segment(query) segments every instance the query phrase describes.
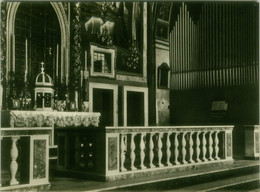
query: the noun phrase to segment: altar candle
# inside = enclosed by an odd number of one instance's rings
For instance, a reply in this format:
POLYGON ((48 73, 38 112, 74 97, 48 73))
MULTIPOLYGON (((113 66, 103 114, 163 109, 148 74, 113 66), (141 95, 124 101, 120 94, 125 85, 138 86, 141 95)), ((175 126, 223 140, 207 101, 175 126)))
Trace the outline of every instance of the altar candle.
POLYGON ((27 80, 28 66, 28 41, 26 38, 25 43, 25 83, 27 80))
POLYGON ((75 91, 75 99, 76 109, 78 109, 78 93, 79 92, 75 91))
MULTIPOLYGON (((65 61, 67 61, 69 53, 69 49, 67 47, 66 50, 66 54, 65 61)), ((69 74, 69 62, 65 62, 67 63, 66 68, 66 73, 69 74)))
POLYGON ((85 71, 87 71, 87 51, 85 51, 85 71))
POLYGON ((13 66, 12 71, 13 69, 13 74, 15 74, 15 35, 13 35, 12 38, 13 41, 12 42, 13 47, 12 54, 12 62, 13 66))
POLYGON ((26 38, 25 43, 25 73, 29 72, 28 71, 28 41, 26 38))
POLYGON ((56 58, 56 76, 58 79, 58 71, 59 73, 58 68, 59 54, 59 45, 57 44, 56 58))
POLYGON ((66 86, 68 86, 68 74, 66 74, 66 86))

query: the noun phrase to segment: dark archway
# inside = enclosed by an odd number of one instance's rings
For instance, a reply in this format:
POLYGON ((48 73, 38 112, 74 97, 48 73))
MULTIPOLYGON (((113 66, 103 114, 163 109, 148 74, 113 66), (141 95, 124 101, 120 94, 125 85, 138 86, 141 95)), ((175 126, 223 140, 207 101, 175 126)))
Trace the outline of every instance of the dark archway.
POLYGON ((59 63, 61 54, 59 49, 57 54, 57 48, 61 43, 61 32, 58 19, 56 14, 53 8, 50 3, 21 3, 17 11, 15 21, 15 81, 16 87, 22 87, 22 83, 25 82, 26 77, 29 84, 33 84, 35 76, 40 72, 40 63, 42 60, 45 64, 45 72, 49 74, 53 79, 55 78, 57 65, 57 60, 59 63), (27 72, 27 77, 24 76, 27 72))

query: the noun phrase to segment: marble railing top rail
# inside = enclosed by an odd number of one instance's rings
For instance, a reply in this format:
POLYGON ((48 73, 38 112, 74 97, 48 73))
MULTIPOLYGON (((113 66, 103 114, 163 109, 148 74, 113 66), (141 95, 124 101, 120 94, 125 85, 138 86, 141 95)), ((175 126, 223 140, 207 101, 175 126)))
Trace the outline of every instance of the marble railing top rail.
POLYGON ((29 127, 24 128, 20 127, 16 128, 12 128, 8 127, 9 128, 2 128, 1 126, 0 133, 1 131, 1 135, 0 137, 4 137, 19 136, 19 137, 22 136, 39 135, 47 135, 51 133, 52 131, 52 127, 41 127, 43 128, 35 127, 29 127))
POLYGON ((118 127, 106 127, 106 132, 109 133, 129 133, 154 132, 192 132, 219 131, 232 131, 234 127, 233 125, 219 125, 217 126, 138 126, 118 127))
POLYGON ((10 126, 13 127, 50 127, 54 125, 61 127, 83 126, 87 127, 91 125, 98 127, 99 123, 99 119, 101 115, 100 113, 88 112, 70 112, 50 111, 10 111, 10 126))

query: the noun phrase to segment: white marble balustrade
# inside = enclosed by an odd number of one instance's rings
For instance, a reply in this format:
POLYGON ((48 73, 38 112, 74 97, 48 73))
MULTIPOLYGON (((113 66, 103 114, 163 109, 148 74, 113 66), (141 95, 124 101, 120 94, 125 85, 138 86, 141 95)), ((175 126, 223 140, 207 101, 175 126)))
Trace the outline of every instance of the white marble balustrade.
POLYGON ((113 133, 118 136, 120 141, 118 158, 119 166, 119 172, 128 172, 141 170, 145 171, 151 169, 160 169, 177 166, 182 166, 192 164, 202 164, 216 161, 216 162, 224 160, 232 160, 232 151, 227 151, 232 149, 232 134, 233 126, 180 126, 176 127, 106 127, 106 133, 113 134, 113 133))

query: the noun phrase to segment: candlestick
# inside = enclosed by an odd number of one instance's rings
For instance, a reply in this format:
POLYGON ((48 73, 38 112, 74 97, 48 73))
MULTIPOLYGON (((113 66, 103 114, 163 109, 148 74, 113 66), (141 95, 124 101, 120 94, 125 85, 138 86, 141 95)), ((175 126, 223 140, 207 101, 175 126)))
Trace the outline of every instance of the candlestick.
POLYGON ((82 88, 83 82, 83 69, 82 71, 81 69, 80 74, 81 82, 80 80, 81 83, 80 84, 82 88))
POLYGON ((24 81, 26 84, 27 80, 27 73, 25 72, 24 81))
POLYGON ((25 67, 26 65, 25 70, 27 73, 28 71, 28 41, 26 38, 25 43, 25 67))

